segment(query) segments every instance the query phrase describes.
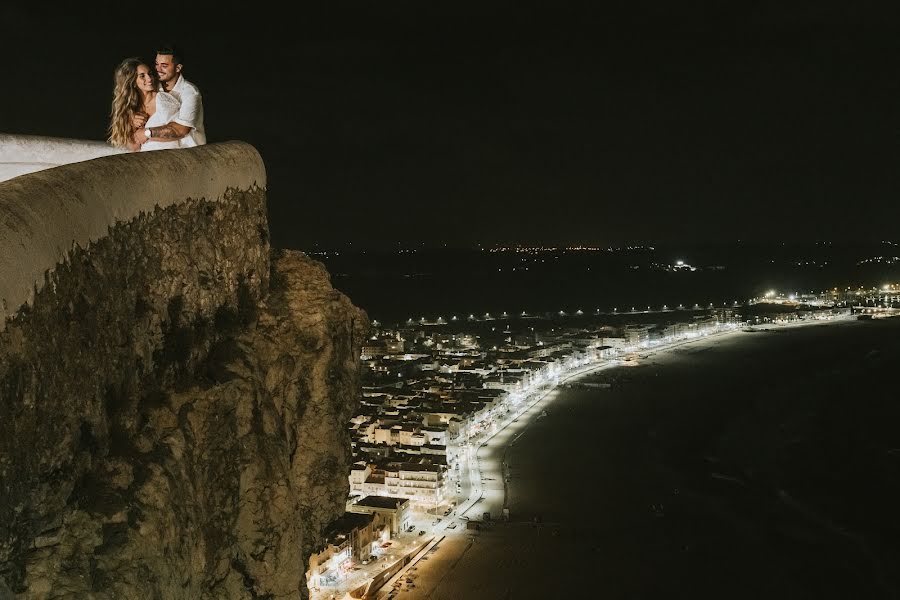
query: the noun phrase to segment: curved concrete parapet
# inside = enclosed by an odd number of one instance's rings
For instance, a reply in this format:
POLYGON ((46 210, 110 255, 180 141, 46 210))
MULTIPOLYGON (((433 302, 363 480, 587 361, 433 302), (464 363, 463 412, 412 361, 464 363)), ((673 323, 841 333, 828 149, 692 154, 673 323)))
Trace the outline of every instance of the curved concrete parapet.
POLYGON ((32 300, 36 291, 44 285, 46 273, 62 261, 74 246, 84 247, 106 235, 110 227, 140 215, 188 199, 221 200, 227 189, 266 188, 266 174, 262 158, 251 145, 241 142, 229 142, 188 149, 119 154, 66 165, 17 177, 0 183, 0 332, 4 329, 6 319, 32 300))
POLYGON ((0 182, 14 177, 62 165, 89 160, 104 156, 125 153, 123 149, 115 147, 105 142, 25 135, 17 135, 0 133, 0 182))

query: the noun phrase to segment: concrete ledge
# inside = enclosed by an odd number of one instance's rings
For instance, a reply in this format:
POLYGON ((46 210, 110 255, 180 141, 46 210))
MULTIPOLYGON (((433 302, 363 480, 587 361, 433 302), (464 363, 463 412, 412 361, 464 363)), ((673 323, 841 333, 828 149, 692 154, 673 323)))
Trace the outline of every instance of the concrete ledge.
POLYGON ((32 302, 35 291, 43 287, 46 273, 62 261, 74 246, 85 247, 106 235, 109 228, 147 212, 189 199, 221 200, 228 188, 243 190, 266 186, 265 166, 259 154, 251 145, 241 142, 227 142, 188 149, 118 154, 61 166, 16 177, 0 184, 0 332, 5 328, 5 321, 24 305, 32 302))

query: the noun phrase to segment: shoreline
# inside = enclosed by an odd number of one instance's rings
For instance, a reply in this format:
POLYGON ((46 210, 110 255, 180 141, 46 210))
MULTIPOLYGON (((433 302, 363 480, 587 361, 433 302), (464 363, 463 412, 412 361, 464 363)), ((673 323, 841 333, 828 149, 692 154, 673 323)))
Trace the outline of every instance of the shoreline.
MULTIPOLYGON (((403 590, 403 599, 427 598, 438 590, 440 582, 451 574, 456 565, 477 540, 478 533, 465 531, 465 520, 481 520, 481 513, 491 512, 492 521, 495 515, 502 518, 505 508, 509 508, 508 465, 507 454, 517 441, 537 423, 546 409, 552 405, 561 392, 561 385, 616 367, 637 366, 654 357, 663 357, 672 352, 691 346, 712 346, 747 332, 745 326, 730 329, 675 342, 664 346, 636 351, 641 358, 633 362, 620 359, 606 359, 601 363, 585 367, 559 378, 553 386, 539 394, 519 410, 509 415, 496 430, 479 442, 475 455, 480 481, 479 489, 473 484, 473 494, 434 530, 434 535, 438 542, 429 555, 432 563, 443 562, 446 569, 428 590, 419 591, 419 587, 403 590), (447 526, 454 522, 463 527, 452 534, 447 530, 447 526)), ((768 323, 764 331, 774 331, 819 325, 823 326, 852 321, 850 315, 832 319, 774 325, 768 323)), ((386 585, 374 596, 380 600, 400 593, 386 585)), ((405 567, 394 579, 399 579, 415 565, 418 559, 405 567)), ((512 516, 508 526, 522 525, 512 516)))

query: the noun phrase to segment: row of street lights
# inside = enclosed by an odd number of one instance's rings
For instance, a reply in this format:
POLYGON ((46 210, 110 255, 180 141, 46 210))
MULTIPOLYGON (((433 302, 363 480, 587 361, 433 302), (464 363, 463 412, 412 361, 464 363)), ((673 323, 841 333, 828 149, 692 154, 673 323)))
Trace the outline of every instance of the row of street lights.
MULTIPOLYGON (((499 317, 494 317, 490 312, 486 312, 481 316, 476 317, 475 313, 470 313, 467 318, 468 321, 505 319, 509 318, 509 313, 504 311, 499 317)), ((647 305, 645 310, 638 310, 635 306, 631 306, 630 311, 624 311, 620 314, 654 312, 651 305, 647 305)), ((460 319, 457 315, 453 315, 448 322, 443 316, 438 316, 433 324, 446 324, 449 322, 456 322, 460 319)), ((426 317, 422 316, 416 320, 411 317, 406 320, 406 324, 425 324, 430 322, 426 317)), ((661 312, 669 312, 675 310, 685 310, 685 304, 678 304, 675 309, 670 308, 666 303, 658 310, 661 312)), ((578 308, 575 312, 570 314, 563 310, 559 310, 556 314, 560 316, 580 316, 584 315, 584 311, 578 308)), ((711 302, 702 307, 699 303, 694 303, 691 310, 711 309, 717 306, 711 302)), ((595 309, 593 315, 608 314, 619 314, 619 307, 613 307, 611 313, 605 313, 599 308, 595 309)), ((518 316, 520 317, 535 316, 523 310, 518 316)), ((730 303, 731 306, 739 306, 739 302, 735 300, 730 303)), ((373 319, 373 325, 377 326, 380 325, 379 321, 373 319)), ((726 307, 730 304, 726 302, 722 302, 721 307, 726 307)))

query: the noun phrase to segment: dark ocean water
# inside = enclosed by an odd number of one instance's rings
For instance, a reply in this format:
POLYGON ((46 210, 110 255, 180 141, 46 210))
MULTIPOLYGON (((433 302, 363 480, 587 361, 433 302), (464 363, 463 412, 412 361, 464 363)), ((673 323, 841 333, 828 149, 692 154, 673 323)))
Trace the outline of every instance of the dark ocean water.
POLYGON ((434 598, 663 598, 894 599, 900 597, 900 389, 896 373, 900 360, 900 318, 873 321, 850 321, 757 333, 742 333, 647 359, 638 367, 611 369, 591 377, 612 384, 611 390, 565 391, 548 407, 548 415, 534 422, 509 452, 512 524, 494 527, 441 584, 434 598), (482 595, 463 592, 475 582, 485 582, 482 595), (545 524, 536 528, 527 522, 538 514, 545 524))

